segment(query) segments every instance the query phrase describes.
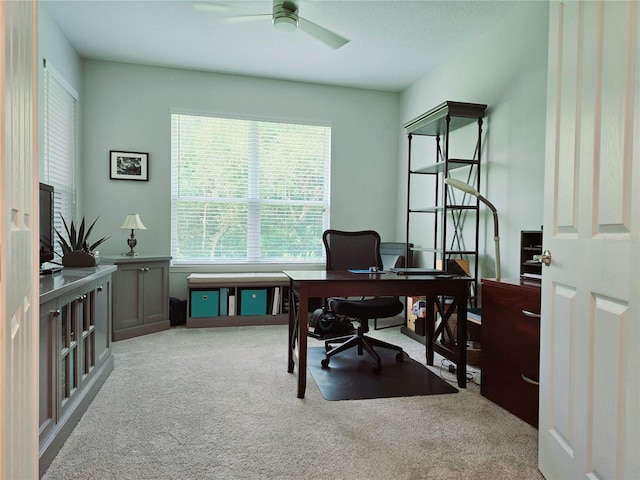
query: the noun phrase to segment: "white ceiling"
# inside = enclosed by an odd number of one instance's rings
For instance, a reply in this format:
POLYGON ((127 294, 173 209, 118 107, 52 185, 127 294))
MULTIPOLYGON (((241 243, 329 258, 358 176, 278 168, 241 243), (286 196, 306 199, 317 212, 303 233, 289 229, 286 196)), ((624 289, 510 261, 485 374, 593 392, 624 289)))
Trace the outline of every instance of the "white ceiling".
POLYGON ((526 13, 532 2, 515 0, 495 1, 470 1, 302 0, 298 2, 300 16, 349 39, 349 43, 337 50, 333 50, 300 30, 288 33, 274 30, 269 16, 250 22, 229 22, 228 16, 271 12, 273 1, 224 1, 232 8, 207 11, 196 9, 190 0, 115 0, 103 1, 87 0, 73 1, 41 0, 40 4, 52 17, 82 57, 96 59, 345 86, 392 91, 402 91, 451 54, 509 17, 526 13))

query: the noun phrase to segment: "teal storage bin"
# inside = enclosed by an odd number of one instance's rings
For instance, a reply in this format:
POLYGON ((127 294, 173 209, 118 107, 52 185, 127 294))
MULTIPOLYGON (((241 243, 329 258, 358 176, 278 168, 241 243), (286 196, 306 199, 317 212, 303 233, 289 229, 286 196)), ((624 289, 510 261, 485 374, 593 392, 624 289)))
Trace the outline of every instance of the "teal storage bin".
POLYGON ((267 311, 267 289, 242 289, 240 296, 240 315, 266 315, 267 311))
POLYGON ((191 290, 190 309, 192 318, 213 317, 219 316, 219 305, 220 299, 218 290, 191 290))

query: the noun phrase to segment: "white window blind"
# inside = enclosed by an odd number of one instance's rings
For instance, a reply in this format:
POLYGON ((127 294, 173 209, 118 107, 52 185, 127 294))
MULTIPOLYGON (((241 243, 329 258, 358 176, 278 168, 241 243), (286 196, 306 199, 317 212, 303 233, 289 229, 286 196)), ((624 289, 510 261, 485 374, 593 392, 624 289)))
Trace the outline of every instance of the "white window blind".
MULTIPOLYGON (((44 117, 43 122, 44 144, 44 169, 43 176, 44 182, 54 187, 54 228, 60 232, 64 232, 62 216, 70 226, 71 220, 75 220, 76 210, 75 172, 76 154, 76 112, 77 94, 45 59, 44 64, 44 117)), ((54 238, 55 252, 60 255, 61 251, 55 234, 54 238)))
POLYGON ((171 117, 172 133, 172 253, 173 263, 323 263, 324 253, 321 237, 329 222, 331 146, 331 127, 323 125, 309 125, 172 113, 171 117))

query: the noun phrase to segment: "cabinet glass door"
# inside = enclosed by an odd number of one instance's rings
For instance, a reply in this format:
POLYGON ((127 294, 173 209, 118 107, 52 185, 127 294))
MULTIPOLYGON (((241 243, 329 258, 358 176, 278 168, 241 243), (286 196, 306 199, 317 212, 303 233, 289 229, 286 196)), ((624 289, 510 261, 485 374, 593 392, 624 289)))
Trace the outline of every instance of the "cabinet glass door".
POLYGON ((59 320, 60 364, 59 400, 61 405, 64 405, 78 387, 78 361, 79 357, 78 350, 78 329, 83 316, 83 300, 81 295, 70 302, 63 305, 60 310, 59 320))
POLYGON ((82 371, 83 377, 89 374, 95 365, 96 360, 95 349, 95 322, 96 300, 97 290, 91 290, 86 296, 86 300, 83 304, 82 333, 82 350, 83 360, 82 371))

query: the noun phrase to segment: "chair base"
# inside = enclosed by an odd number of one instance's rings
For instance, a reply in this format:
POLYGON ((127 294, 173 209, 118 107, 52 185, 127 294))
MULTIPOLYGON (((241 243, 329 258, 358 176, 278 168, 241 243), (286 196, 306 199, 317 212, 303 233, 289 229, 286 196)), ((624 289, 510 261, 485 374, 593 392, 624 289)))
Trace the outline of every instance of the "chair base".
POLYGON ((382 369, 380 356, 374 351, 373 346, 390 349, 397 351, 396 360, 400 362, 404 361, 404 353, 402 348, 384 341, 364 335, 369 328, 366 322, 357 329, 357 333, 353 335, 335 338, 325 341, 326 356, 321 362, 322 368, 328 368, 331 357, 350 348, 354 347, 358 347, 358 355, 362 355, 365 350, 374 360, 372 368, 375 373, 380 373, 382 369), (333 348, 330 343, 340 343, 333 348))

